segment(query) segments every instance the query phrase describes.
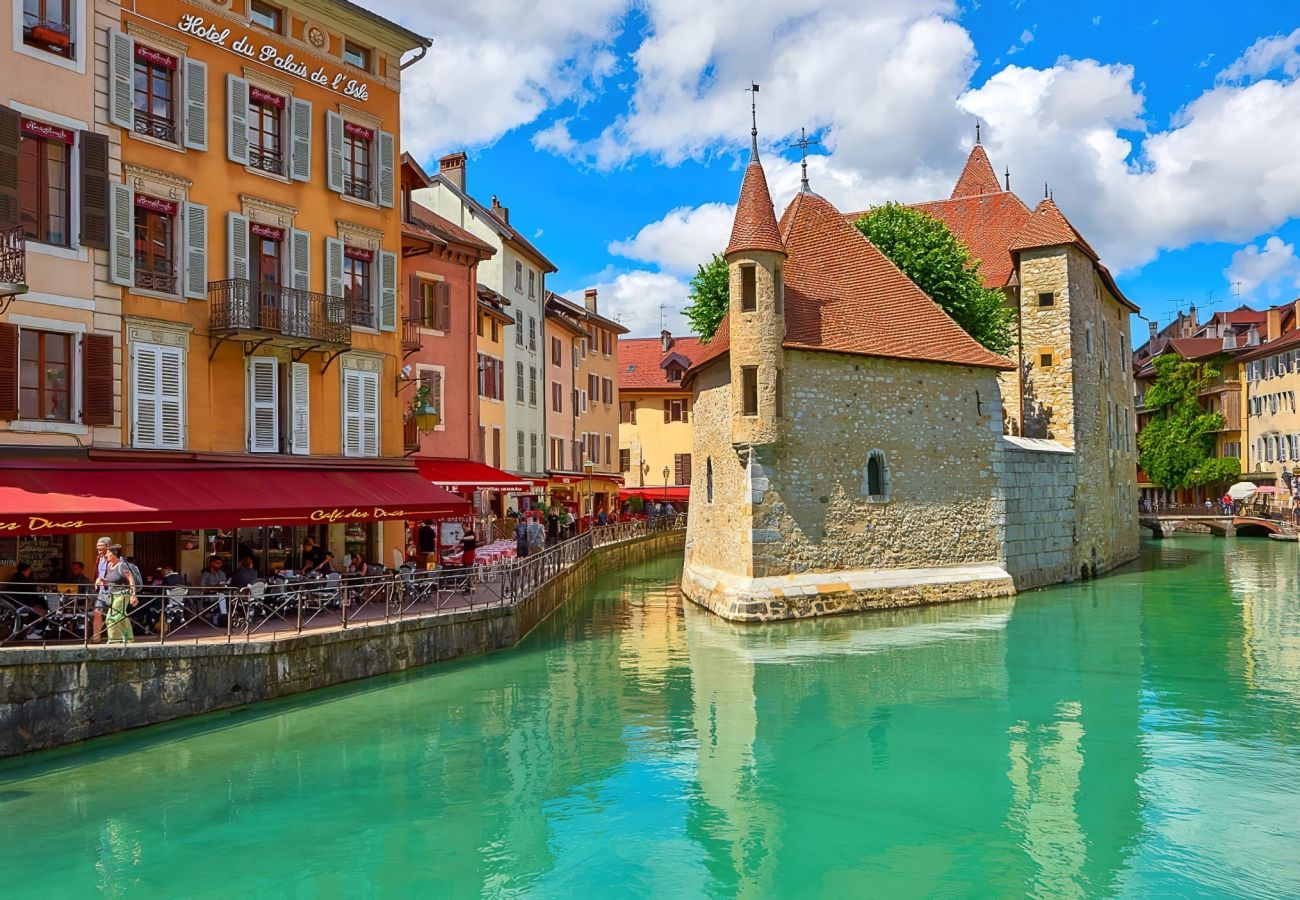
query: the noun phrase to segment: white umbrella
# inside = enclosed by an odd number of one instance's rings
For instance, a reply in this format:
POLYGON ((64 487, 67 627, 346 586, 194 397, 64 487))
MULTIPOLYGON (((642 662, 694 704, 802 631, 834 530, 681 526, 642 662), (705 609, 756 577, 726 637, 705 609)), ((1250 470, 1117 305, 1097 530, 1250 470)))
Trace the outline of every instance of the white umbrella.
POLYGON ((1255 494, 1257 490, 1257 486, 1249 482, 1239 482, 1232 485, 1228 490, 1227 494, 1235 500, 1243 500, 1255 494))

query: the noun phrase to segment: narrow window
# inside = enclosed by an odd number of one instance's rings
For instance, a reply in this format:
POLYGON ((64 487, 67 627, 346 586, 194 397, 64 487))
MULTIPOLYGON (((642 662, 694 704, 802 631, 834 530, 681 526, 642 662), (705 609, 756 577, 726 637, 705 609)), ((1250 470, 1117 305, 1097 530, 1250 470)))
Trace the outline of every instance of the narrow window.
POLYGON ((371 251, 357 248, 345 247, 343 280, 345 304, 349 314, 351 324, 366 327, 374 327, 374 309, 371 296, 371 251))
POLYGON ((775 416, 778 418, 784 418, 783 383, 782 370, 778 369, 775 375, 775 381, 774 385, 775 391, 775 416))
POLYGON ((868 455, 863 483, 863 494, 873 501, 883 501, 888 499, 888 470, 883 452, 879 450, 873 450, 868 455))
POLYGON ((178 141, 175 119, 175 78, 178 62, 176 58, 137 43, 135 50, 134 79, 134 131, 171 143, 178 141))
POLYGON ((758 380, 757 367, 751 366, 741 367, 742 381, 742 415, 749 417, 758 415, 758 380))
POLYGON ((20 333, 19 388, 19 417, 28 420, 71 421, 72 348, 71 334, 24 329, 20 333))
POLYGON ((344 122, 343 158, 344 194, 368 202, 372 200, 372 182, 371 149, 374 133, 371 129, 344 122))
POLYGON ((70 246, 70 177, 72 131, 22 119, 20 132, 17 183, 21 223, 28 239, 58 246, 70 246))
POLYGON ((515 266, 515 286, 516 290, 522 290, 523 284, 523 267, 521 262, 516 261, 515 266))
POLYGON ((1051 307, 1055 305, 1055 301, 1054 292, 1043 292, 1038 294, 1038 307, 1051 307))
POLYGON ((254 86, 249 87, 248 133, 249 144, 249 166, 276 175, 284 175, 284 165, 281 132, 282 115, 286 103, 284 98, 254 86))
POLYGON ((251 22, 278 34, 281 33, 282 11, 278 8, 260 0, 252 0, 249 9, 249 18, 251 22))
POLYGON ((752 265, 741 266, 741 312, 755 312, 757 303, 756 292, 756 267, 752 265))
POLYGON ((175 257, 175 203, 138 194, 135 199, 134 220, 134 283, 136 287, 175 295, 177 288, 175 257))
POLYGON ((619 449, 619 472, 624 473, 630 472, 631 467, 631 462, 630 449, 619 449))
POLYGON ((713 492, 713 469, 711 456, 706 459, 706 502, 712 504, 714 499, 713 492))
POLYGON ((1050 368, 1054 366, 1054 354, 1050 352, 1041 352, 1039 355, 1039 359, 1040 367, 1045 368, 1050 368))
POLYGON ((774 274, 774 293, 775 315, 783 315, 784 299, 784 293, 783 272, 781 268, 776 268, 774 274))
POLYGON ((370 50, 351 41, 344 41, 343 56, 344 61, 353 66, 366 71, 370 70, 370 50))

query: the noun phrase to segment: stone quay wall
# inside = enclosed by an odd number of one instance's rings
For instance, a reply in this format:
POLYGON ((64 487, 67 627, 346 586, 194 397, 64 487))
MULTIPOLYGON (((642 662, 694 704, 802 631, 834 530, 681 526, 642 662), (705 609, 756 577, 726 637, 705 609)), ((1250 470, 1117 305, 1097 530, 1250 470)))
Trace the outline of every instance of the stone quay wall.
POLYGON ((1057 442, 1005 436, 998 466, 1000 502, 1002 506, 1002 566, 1011 575, 1018 591, 1071 580, 1076 574, 1073 570, 1076 519, 1075 498, 1075 452, 1057 442))
POLYGON ((683 548, 684 533, 679 529, 601 547, 515 605, 488 607, 271 640, 232 644, 165 645, 139 644, 118 647, 17 649, 0 651, 0 757, 14 756, 130 729, 291 695, 351 681, 514 646, 598 574, 683 548))

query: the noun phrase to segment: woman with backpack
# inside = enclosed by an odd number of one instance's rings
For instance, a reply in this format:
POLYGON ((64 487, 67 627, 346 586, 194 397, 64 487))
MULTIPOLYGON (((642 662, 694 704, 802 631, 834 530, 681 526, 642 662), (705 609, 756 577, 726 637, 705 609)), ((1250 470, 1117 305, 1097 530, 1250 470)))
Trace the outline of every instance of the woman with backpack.
POLYGON ((138 602, 137 592, 140 582, 134 566, 122 557, 122 546, 115 544, 107 548, 107 564, 104 575, 97 581, 97 585, 107 589, 109 594, 109 608, 105 619, 108 643, 132 643, 134 639, 133 627, 128 616, 128 606, 135 606, 138 602))

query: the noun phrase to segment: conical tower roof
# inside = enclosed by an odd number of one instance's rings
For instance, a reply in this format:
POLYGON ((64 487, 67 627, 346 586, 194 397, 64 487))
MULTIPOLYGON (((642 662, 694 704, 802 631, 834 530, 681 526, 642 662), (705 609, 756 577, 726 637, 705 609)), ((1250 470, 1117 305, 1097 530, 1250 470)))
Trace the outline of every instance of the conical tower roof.
POLYGON ((781 240, 773 205, 755 141, 751 151, 751 158, 744 175, 730 239, 724 257, 737 252, 758 250, 785 253, 785 248, 781 240))
POLYGON ((970 153, 963 170, 953 190, 950 199, 1000 193, 1003 189, 981 144, 976 142, 970 153))

